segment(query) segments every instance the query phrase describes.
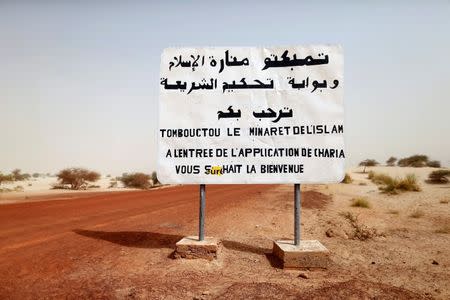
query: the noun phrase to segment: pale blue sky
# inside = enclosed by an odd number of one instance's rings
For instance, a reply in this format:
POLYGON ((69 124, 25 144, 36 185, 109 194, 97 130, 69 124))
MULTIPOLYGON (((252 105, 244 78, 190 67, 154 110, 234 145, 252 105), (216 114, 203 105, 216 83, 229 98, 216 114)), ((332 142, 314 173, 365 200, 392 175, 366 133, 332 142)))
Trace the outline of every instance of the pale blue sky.
POLYGON ((131 171, 151 171, 156 168, 157 114, 160 54, 164 48, 178 46, 266 46, 338 43, 343 46, 345 58, 345 92, 347 165, 353 165, 365 158, 374 158, 384 162, 391 155, 399 157, 422 152, 450 166, 450 1, 388 1, 369 4, 364 1, 351 1, 338 3, 323 1, 163 1, 48 1, 0 1, 0 171, 8 171, 17 167, 29 172, 53 172, 68 166, 84 166, 106 173, 118 174, 131 171))

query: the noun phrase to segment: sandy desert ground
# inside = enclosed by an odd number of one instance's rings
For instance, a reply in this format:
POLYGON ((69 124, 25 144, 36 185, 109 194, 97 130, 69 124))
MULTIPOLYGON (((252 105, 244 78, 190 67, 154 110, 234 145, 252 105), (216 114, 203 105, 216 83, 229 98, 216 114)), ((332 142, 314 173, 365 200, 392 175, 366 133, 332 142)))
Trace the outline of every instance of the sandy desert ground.
POLYGON ((100 298, 105 299, 370 299, 450 299, 450 202, 450 185, 433 185, 423 182, 432 168, 373 167, 369 169, 397 176, 412 172, 418 176, 422 191, 404 193, 392 196, 380 193, 378 189, 359 168, 350 173, 354 180, 352 184, 302 185, 302 239, 319 239, 331 252, 332 266, 326 270, 283 270, 271 254, 272 240, 293 238, 293 185, 229 185, 207 186, 207 208, 206 235, 220 238, 224 246, 217 261, 171 259, 174 245, 180 238, 197 233, 198 186, 179 186, 156 190, 119 192, 74 193, 62 202, 59 195, 40 196, 32 200, 3 195, 3 204, 11 200, 16 202, 0 206, 0 299, 32 299, 37 298, 60 299, 100 298), (353 239, 355 228, 342 216, 345 211, 358 216, 359 227, 373 233, 367 240, 353 239), (352 198, 366 196, 372 208, 351 207, 352 198))
POLYGON ((52 196, 52 199, 70 199, 77 196, 72 196, 72 194, 89 193, 98 193, 124 191, 130 191, 130 188, 124 188, 120 181, 117 182, 117 187, 110 187, 112 177, 102 177, 96 182, 91 184, 97 187, 80 191, 56 189, 52 189, 53 184, 57 183, 57 178, 53 176, 43 176, 36 178, 31 178, 28 180, 2 183, 1 188, 11 190, 10 192, 0 192, 0 205, 3 204, 20 202, 33 201, 44 199, 49 196, 52 196), (17 187, 21 191, 14 191, 17 187))

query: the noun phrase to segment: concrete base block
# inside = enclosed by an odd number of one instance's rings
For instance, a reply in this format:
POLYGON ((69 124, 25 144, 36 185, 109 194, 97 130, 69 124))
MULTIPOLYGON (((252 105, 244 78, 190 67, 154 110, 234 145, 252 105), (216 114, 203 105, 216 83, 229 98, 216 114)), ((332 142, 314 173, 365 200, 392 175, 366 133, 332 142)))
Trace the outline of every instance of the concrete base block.
POLYGON ((273 245, 273 254, 281 260, 283 264, 283 268, 328 268, 330 260, 329 257, 330 251, 317 240, 302 240, 298 246, 294 245, 294 242, 290 240, 281 240, 279 241, 275 241, 273 245))
POLYGON ((205 237, 203 241, 199 241, 197 236, 189 236, 185 237, 176 243, 176 248, 174 253, 174 257, 177 258, 198 259, 199 258, 211 260, 216 259, 219 252, 221 243, 218 239, 210 237, 205 237))

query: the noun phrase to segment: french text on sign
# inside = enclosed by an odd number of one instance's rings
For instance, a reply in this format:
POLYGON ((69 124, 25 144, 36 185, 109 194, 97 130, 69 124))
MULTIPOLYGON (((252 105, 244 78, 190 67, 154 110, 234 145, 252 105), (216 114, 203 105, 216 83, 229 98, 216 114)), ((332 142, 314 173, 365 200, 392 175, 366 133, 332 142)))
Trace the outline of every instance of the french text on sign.
POLYGON ((159 148, 158 175, 162 182, 178 184, 285 183, 324 183, 339 182, 344 175, 345 149, 344 145, 343 62, 343 49, 336 45, 312 45, 302 46, 259 48, 244 47, 198 48, 167 48, 162 52, 159 85, 160 91, 158 144, 159 148))

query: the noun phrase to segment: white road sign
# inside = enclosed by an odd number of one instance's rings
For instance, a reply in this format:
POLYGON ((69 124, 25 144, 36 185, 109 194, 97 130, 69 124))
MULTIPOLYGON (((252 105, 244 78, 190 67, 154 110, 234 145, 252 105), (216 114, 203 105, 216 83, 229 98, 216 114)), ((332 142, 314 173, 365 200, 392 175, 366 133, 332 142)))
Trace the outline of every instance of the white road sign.
POLYGON ((344 175, 344 159, 343 55, 341 46, 327 45, 261 48, 169 48, 164 50, 161 57, 158 141, 159 145, 158 176, 163 183, 203 184, 242 183, 320 183, 340 182, 344 175))

